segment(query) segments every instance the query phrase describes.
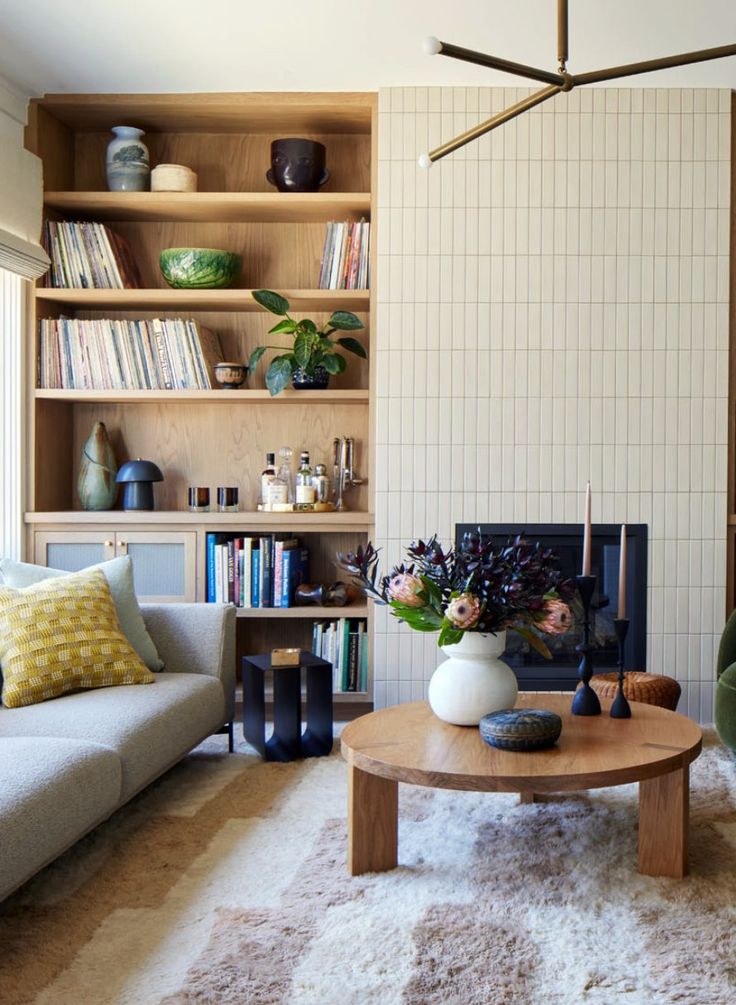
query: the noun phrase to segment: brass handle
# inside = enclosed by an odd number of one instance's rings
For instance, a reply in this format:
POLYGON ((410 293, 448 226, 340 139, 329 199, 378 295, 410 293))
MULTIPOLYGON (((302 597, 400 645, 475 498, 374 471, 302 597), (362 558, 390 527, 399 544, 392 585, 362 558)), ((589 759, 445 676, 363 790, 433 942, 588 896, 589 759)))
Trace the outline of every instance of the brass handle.
POLYGON ((103 543, 105 547, 109 548, 113 547, 113 541, 111 540, 107 540, 103 543))
POLYGON ((118 541, 118 548, 120 549, 124 549, 127 547, 127 543, 123 540, 118 541))

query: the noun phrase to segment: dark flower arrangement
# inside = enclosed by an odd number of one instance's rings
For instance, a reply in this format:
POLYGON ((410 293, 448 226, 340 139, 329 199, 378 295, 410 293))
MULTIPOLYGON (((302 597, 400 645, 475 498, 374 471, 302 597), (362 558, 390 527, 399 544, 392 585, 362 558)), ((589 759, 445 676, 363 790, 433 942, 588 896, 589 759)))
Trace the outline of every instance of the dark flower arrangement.
POLYGON ((436 536, 426 541, 419 540, 406 549, 411 564, 396 566, 388 575, 378 576, 379 551, 369 542, 354 553, 338 554, 338 565, 353 576, 357 583, 379 602, 390 605, 395 616, 417 631, 439 632, 438 646, 458 643, 466 631, 494 634, 507 629, 515 630, 546 658, 552 656, 538 632, 560 634, 570 629, 571 615, 566 601, 573 593, 576 585, 569 579, 564 579, 556 566, 556 554, 538 543, 530 544, 521 535, 503 545, 495 545, 477 533, 465 533, 459 548, 443 549, 436 536))

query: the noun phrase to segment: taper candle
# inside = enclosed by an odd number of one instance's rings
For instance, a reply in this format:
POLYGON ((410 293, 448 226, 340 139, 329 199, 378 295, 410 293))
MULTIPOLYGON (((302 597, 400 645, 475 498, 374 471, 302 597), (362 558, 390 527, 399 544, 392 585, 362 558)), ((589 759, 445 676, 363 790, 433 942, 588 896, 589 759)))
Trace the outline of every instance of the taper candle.
POLYGON ((582 574, 588 577, 591 573, 591 485, 588 481, 586 490, 584 528, 582 574))
POLYGON ((627 565, 627 550, 626 525, 621 525, 619 572, 617 618, 622 619, 626 617, 626 587, 627 565))

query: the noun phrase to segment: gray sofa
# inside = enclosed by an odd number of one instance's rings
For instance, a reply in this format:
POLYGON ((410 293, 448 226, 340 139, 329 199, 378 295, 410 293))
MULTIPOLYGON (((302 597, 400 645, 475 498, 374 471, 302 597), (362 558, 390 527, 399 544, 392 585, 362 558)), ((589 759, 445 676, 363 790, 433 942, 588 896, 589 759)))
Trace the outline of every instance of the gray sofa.
POLYGON ((111 687, 79 692, 31 706, 11 709, 0 706, 0 900, 6 896, 105 819, 210 734, 233 721, 235 681, 235 608, 202 604, 141 605, 146 625, 166 666, 153 684, 111 687))

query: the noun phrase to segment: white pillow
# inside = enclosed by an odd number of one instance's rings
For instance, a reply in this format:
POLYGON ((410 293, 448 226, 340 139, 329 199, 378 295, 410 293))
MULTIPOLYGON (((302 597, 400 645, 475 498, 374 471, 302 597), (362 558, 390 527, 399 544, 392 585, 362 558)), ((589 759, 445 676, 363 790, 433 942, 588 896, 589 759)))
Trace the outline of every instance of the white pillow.
MULTIPOLYGON (((165 668, 146 626, 134 590, 131 556, 121 556, 88 568, 101 570, 107 579, 122 631, 140 658, 150 670, 157 672, 165 668)), ((22 589, 47 579, 70 575, 66 571, 15 561, 3 557, 0 561, 0 581, 11 587, 22 589)))

